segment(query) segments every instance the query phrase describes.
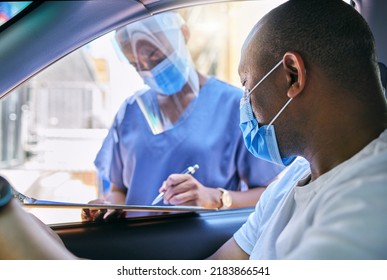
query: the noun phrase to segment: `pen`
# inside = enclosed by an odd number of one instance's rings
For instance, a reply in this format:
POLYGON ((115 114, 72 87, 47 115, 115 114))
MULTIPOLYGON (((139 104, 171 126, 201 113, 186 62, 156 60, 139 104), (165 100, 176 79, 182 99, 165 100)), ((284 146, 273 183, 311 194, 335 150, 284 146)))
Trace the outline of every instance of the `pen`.
MULTIPOLYGON (((190 166, 185 170, 181 173, 184 174, 193 174, 199 169, 199 165, 198 164, 194 164, 196 165, 190 166)), ((162 192, 153 200, 152 205, 154 205, 161 201, 165 193, 165 192, 166 191, 162 192)))

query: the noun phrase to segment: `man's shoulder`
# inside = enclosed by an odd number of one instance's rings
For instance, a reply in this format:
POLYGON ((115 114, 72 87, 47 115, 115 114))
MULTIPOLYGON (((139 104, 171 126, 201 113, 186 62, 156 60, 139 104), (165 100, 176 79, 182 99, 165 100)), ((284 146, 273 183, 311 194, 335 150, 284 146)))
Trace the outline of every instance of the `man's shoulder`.
POLYGON ((343 169, 340 173, 341 177, 345 180, 349 179, 349 180, 362 178, 366 178, 372 176, 377 176, 381 179, 386 180, 387 176, 387 130, 386 130, 380 134, 380 136, 372 141, 365 147, 355 155, 351 158, 339 166, 338 165, 338 169, 343 169))
POLYGON ((345 162, 333 169, 328 173, 323 175, 320 182, 321 188, 320 195, 323 201, 327 201, 337 200, 338 204, 342 204, 344 200, 351 201, 369 201, 369 208, 373 208, 372 201, 380 196, 387 197, 387 134, 386 131, 368 145, 357 154, 345 162))

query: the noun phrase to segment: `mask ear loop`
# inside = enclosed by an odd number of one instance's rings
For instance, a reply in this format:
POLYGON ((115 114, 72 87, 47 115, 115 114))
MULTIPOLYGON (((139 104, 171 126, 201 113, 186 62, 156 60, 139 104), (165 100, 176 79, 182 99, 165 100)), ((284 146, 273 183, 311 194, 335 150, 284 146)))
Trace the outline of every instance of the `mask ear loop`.
POLYGON ((273 119, 268 125, 267 127, 270 127, 273 123, 283 111, 293 99, 294 98, 290 98, 282 108, 276 115, 273 119))
MULTIPOLYGON (((267 126, 267 130, 270 127, 279 116, 292 100, 294 98, 290 98, 277 114, 275 116, 272 120, 267 126)), ((282 63, 282 58, 281 61, 266 75, 264 77, 259 83, 264 79, 271 73, 282 63)), ((255 85, 254 89, 256 87, 255 85)))
POLYGON ((248 97, 249 99, 251 94, 267 77, 278 67, 278 66, 282 64, 282 59, 265 75, 249 92, 248 97))
MULTIPOLYGON (((250 97, 252 93, 267 77, 278 67, 282 64, 282 58, 264 77, 248 92, 248 96, 245 98, 248 99, 250 102, 250 97)), ((268 125, 267 128, 269 128, 275 120, 286 107, 290 102, 293 99, 291 98, 285 105, 277 114, 273 119, 268 125)))

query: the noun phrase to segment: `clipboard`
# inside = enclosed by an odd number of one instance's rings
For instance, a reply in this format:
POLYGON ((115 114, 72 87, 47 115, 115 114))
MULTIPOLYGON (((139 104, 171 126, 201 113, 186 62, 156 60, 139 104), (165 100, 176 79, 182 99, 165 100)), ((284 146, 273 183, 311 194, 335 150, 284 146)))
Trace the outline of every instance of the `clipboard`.
POLYGON ((98 204, 76 203, 63 202, 51 201, 43 201, 45 202, 27 203, 22 203, 22 206, 28 208, 54 208, 77 209, 81 209, 85 208, 90 209, 119 209, 123 211, 133 211, 162 212, 200 212, 217 211, 217 208, 206 208, 198 206, 158 206, 136 205, 112 204, 98 204))

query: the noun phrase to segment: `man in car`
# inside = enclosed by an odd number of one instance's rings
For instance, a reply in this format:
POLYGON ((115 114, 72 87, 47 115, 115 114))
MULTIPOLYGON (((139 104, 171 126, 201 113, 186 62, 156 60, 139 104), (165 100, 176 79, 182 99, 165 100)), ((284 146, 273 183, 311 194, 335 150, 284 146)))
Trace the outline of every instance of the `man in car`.
MULTIPOLYGON (((248 89, 241 103, 241 124, 247 148, 258 157, 280 157, 289 160, 298 155, 306 158, 293 161, 285 175, 267 188, 248 220, 236 234, 209 258, 218 259, 387 259, 387 202, 387 105, 382 91, 372 35, 363 18, 352 8, 340 0, 290 0, 267 14, 251 31, 243 47, 239 71, 242 83, 248 89), (311 172, 305 172, 305 165, 310 165, 311 172)), ((0 247, 4 250, 18 249, 27 239, 16 240, 11 244, 12 239, 2 232, 6 231, 0 227, 0 247)), ((8 215, 13 221, 23 214, 12 200, 0 213, 1 223, 8 215)), ((49 251, 51 258, 69 257, 63 254, 64 249, 57 247, 49 251)), ((42 244, 35 248, 43 254, 47 247, 42 244)))
POLYGON ((242 84, 248 89, 241 103, 241 124, 247 147, 259 157, 265 156, 266 149, 285 157, 301 156, 309 162, 311 170, 310 174, 302 174, 294 184, 290 179, 291 174, 270 185, 257 205, 255 213, 250 216, 246 224, 223 246, 210 258, 255 259, 387 259, 387 220, 385 216, 387 209, 387 107, 381 84, 372 33, 364 20, 352 7, 342 1, 336 0, 323 1, 295 0, 286 3, 270 12, 254 27, 244 44, 239 69, 242 84), (272 205, 273 198, 278 198, 279 192, 282 197, 277 205, 272 205))
MULTIPOLYGON (((110 189, 104 199, 110 203, 136 205, 150 205, 161 190, 165 192, 164 199, 157 204, 192 205, 210 208, 230 208, 254 206, 266 186, 285 168, 281 161, 273 163, 253 157, 245 148, 239 126, 238 116, 234 113, 239 107, 242 91, 218 79, 200 74, 195 68, 186 44, 189 38, 189 31, 181 16, 173 11, 153 16, 131 24, 117 30, 116 39, 124 57, 137 71, 145 83, 145 87, 126 100, 117 113, 112 126, 97 156, 95 163, 100 175, 112 183, 110 189), (188 166, 200 166, 195 174, 181 174, 188 166), (248 187, 241 192, 242 185, 248 187)), ((101 218, 104 212, 85 209, 82 213, 83 220, 95 220, 101 218)), ((115 217, 110 211, 104 218, 115 217)), ((91 203, 105 203, 101 200, 95 200, 91 203)))

